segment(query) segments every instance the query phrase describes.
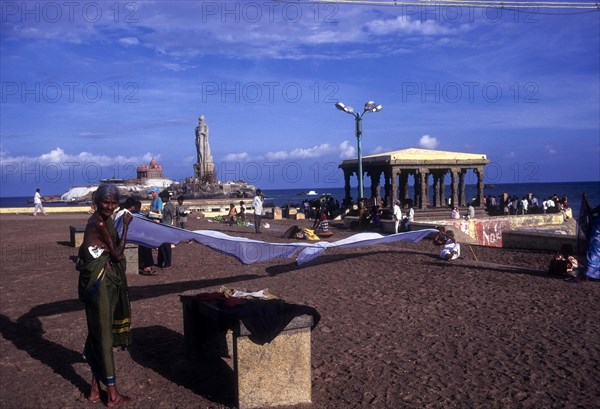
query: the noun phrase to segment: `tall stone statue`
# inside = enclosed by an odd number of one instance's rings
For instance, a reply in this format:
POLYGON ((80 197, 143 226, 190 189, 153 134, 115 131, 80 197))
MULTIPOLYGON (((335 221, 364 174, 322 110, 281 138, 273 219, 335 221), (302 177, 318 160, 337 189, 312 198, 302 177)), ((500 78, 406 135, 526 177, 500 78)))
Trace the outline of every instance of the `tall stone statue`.
POLYGON ((195 129, 195 140, 197 152, 197 162, 194 166, 195 176, 199 181, 206 183, 214 183, 216 180, 216 176, 214 170, 214 165, 209 143, 209 131, 208 126, 205 121, 205 118, 202 114, 199 118, 198 125, 195 129))
POLYGON ((208 137, 208 133, 209 131, 208 126, 205 121, 205 118, 202 114, 199 118, 198 126, 195 129, 196 137, 197 159, 197 163, 202 163, 213 162, 212 155, 211 155, 208 137))

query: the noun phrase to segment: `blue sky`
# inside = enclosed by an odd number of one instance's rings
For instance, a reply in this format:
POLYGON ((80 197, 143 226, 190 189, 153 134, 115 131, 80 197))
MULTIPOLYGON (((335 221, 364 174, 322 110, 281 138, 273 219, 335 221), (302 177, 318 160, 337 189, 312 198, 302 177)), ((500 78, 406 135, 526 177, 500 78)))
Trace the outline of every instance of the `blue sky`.
POLYGON ((511 10, 429 7, 391 7, 263 1, 159 1, 127 2, 82 1, 70 2, 2 2, 0 51, 2 196, 29 195, 38 185, 46 194, 63 192, 72 186, 93 183, 105 177, 135 177, 135 167, 155 157, 164 167, 166 176, 177 181, 192 174, 195 158, 194 129, 201 114, 206 117, 214 160, 221 180, 244 179, 264 189, 343 187, 343 177, 337 166, 341 160, 357 156, 353 118, 334 108, 338 100, 359 110, 368 99, 384 105, 382 111, 364 115, 363 154, 417 147, 488 154, 492 164, 485 182, 498 183, 600 180, 600 13, 571 10, 511 10))

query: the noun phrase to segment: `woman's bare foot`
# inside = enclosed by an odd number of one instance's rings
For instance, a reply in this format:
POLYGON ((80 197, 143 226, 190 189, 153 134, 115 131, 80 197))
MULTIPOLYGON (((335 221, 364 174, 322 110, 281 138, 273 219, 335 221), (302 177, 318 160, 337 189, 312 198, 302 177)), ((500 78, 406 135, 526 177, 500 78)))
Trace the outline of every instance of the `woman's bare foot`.
POLYGON ((100 398, 100 394, 98 382, 95 376, 92 376, 91 386, 91 390, 88 396, 87 395, 87 400, 91 402, 97 402, 100 398))
POLYGON ((106 402, 107 407, 111 408, 120 406, 128 404, 132 399, 124 395, 120 395, 117 390, 116 385, 112 385, 107 387, 108 397, 107 404, 106 402))
POLYGON ((131 398, 128 397, 124 395, 118 395, 118 396, 114 401, 109 399, 107 402, 107 407, 111 408, 125 405, 131 401, 131 398))

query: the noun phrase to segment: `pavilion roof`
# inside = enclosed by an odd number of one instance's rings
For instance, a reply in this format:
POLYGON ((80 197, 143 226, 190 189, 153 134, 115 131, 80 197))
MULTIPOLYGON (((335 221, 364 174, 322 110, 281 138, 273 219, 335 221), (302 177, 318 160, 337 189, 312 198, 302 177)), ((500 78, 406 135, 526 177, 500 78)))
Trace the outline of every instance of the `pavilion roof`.
POLYGON ((480 153, 469 153, 437 150, 414 148, 408 148, 389 152, 381 153, 373 155, 363 156, 363 159, 376 159, 395 161, 445 161, 443 162, 461 160, 487 160, 487 155, 480 153))

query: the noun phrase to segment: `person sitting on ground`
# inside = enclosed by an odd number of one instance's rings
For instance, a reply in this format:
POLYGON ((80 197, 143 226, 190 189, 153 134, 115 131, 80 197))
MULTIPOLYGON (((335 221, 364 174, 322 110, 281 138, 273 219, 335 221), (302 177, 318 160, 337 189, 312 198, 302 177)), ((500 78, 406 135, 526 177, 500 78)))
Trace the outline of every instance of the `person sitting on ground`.
POLYGON ((577 274, 575 270, 578 268, 578 263, 576 259, 573 255, 573 247, 569 244, 563 244, 560 249, 553 257, 550 263, 548 273, 552 275, 560 276, 570 278, 574 278, 577 274))
POLYGON ((434 228, 438 229, 438 232, 434 238, 433 241, 434 244, 439 245, 445 244, 447 240, 446 230, 444 226, 437 226, 434 228))
POLYGON ((240 207, 240 210, 237 217, 243 221, 245 221, 246 213, 246 209, 244 203, 244 201, 240 201, 239 203, 240 207))
POLYGON ((237 221, 237 215, 238 215, 236 207, 234 203, 230 203, 230 207, 228 215, 229 219, 229 223, 230 225, 234 225, 237 221))
POLYGON ((454 207, 451 213, 451 218, 454 219, 460 219, 460 214, 458 208, 454 207))
POLYGON ((447 239, 443 247, 440 252, 439 257, 443 259, 448 261, 456 259, 460 256, 460 244, 455 241, 454 232, 451 230, 447 230, 446 235, 447 239))
POLYGON ((364 198, 361 198, 358 203, 359 225, 360 230, 365 230, 368 226, 370 222, 369 212, 368 211, 366 207, 364 198))
POLYGON ((329 222, 327 217, 327 213, 324 211, 321 212, 321 217, 319 223, 315 232, 317 235, 324 236, 333 235, 333 232, 329 230, 329 222))
POLYGON ((284 233, 283 237, 289 239, 299 239, 306 240, 306 235, 302 228, 297 227, 299 226, 294 225, 287 229, 284 233))
POLYGON ((469 219, 473 219, 475 216, 475 210, 473 204, 469 204, 468 209, 468 217, 469 219))
POLYGON ((382 210, 380 205, 374 205, 371 210, 373 223, 376 228, 381 228, 382 226, 381 215, 382 217, 382 210))

